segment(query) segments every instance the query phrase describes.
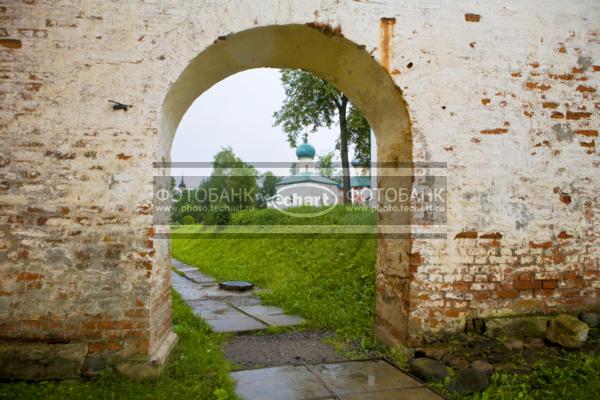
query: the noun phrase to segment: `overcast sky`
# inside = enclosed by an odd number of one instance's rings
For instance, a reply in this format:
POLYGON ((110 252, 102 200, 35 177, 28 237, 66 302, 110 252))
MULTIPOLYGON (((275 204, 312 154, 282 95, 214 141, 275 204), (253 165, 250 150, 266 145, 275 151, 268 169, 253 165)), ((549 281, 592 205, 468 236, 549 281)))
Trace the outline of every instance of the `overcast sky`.
MULTIPOLYGON (((171 153, 171 161, 176 162, 211 162, 215 154, 224 146, 231 146, 236 155, 246 162, 293 162, 297 160, 294 149, 290 148, 285 133, 278 127, 273 127, 273 113, 279 109, 284 99, 284 92, 279 79, 279 70, 275 69, 261 68, 238 73, 218 83, 199 97, 186 112, 177 130, 171 153)), ((336 138, 338 134, 337 125, 331 131, 324 129, 309 136, 309 141, 316 149, 318 154, 326 153, 334 149, 336 138)), ((208 171, 173 168, 172 175, 178 177, 185 175, 206 175, 208 171)), ((274 171, 277 175, 285 175, 289 169, 274 171)), ((197 182, 187 182, 189 187, 197 182)))

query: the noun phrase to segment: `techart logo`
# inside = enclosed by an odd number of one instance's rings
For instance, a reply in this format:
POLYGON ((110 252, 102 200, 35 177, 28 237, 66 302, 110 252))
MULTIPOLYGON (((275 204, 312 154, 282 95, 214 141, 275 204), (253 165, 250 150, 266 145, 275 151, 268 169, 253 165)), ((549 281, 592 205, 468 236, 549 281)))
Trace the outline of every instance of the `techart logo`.
POLYGON ((300 183, 279 188, 276 194, 270 198, 267 204, 268 208, 273 208, 289 216, 301 218, 309 218, 321 216, 331 211, 339 203, 339 194, 334 190, 327 186, 314 183, 300 183), (319 209, 313 212, 305 210, 295 209, 302 206, 316 207, 319 209))

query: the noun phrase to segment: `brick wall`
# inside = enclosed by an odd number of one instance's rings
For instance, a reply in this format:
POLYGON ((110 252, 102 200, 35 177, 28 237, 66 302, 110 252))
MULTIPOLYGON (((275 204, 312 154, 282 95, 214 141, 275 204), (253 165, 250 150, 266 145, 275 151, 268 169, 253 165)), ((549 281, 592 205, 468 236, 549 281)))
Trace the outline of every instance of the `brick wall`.
POLYGON ((168 90, 191 60, 221 36, 259 26, 314 23, 339 26, 344 37, 360 45, 388 70, 407 102, 412 130, 413 161, 446 161, 449 186, 447 239, 414 239, 410 243, 407 271, 385 269, 404 241, 391 241, 381 248, 380 269, 388 274, 379 283, 397 298, 398 318, 407 318, 409 338, 415 342, 463 329, 467 318, 514 313, 550 312, 598 307, 600 159, 598 155, 600 51, 600 5, 592 0, 575 1, 566 6, 560 1, 526 1, 518 4, 417 2, 321 1, 285 2, 270 1, 188 2, 139 0, 130 2, 18 0, 0 5, 0 336, 4 339, 61 341, 86 341, 90 353, 122 356, 153 353, 170 328, 168 245, 156 239, 151 220, 152 164, 169 151, 160 140, 160 109, 168 90), (112 110, 108 99, 134 105, 128 112, 112 110))

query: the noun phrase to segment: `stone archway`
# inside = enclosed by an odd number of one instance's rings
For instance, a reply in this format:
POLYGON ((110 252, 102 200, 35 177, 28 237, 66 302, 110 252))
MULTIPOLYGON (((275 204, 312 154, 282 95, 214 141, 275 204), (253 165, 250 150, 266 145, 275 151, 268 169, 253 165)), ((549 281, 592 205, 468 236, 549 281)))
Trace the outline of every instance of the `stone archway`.
MULTIPOLYGON (((248 69, 265 67, 302 69, 311 72, 333 84, 341 90, 360 108, 376 134, 378 160, 392 166, 385 175, 378 177, 378 187, 383 188, 393 186, 409 189, 411 185, 412 138, 407 108, 401 93, 387 72, 363 47, 344 38, 340 31, 324 25, 283 25, 260 27, 221 37, 197 56, 183 71, 171 87, 164 101, 160 117, 159 136, 161 161, 168 161, 172 142, 178 125, 185 112, 195 99, 212 86, 231 75, 248 69)), ((376 333, 379 338, 389 344, 396 345, 404 343, 408 336, 408 265, 409 241, 405 239, 388 239, 380 235, 378 242, 377 272, 376 333)), ((407 214, 391 215, 387 213, 379 216, 380 234, 383 226, 398 225, 407 226, 409 222, 407 214)), ((157 247, 157 265, 169 265, 169 250, 167 240, 157 247)), ((165 292, 155 288, 155 293, 165 292)), ((164 170, 160 173, 167 175, 168 171, 164 170)))

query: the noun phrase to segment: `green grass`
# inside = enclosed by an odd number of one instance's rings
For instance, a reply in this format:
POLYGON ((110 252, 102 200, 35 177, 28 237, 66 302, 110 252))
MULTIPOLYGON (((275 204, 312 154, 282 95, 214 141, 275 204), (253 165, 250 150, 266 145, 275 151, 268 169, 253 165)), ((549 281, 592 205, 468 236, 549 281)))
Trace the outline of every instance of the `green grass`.
MULTIPOLYGON (((306 327, 334 330, 341 342, 350 342, 356 347, 367 351, 377 346, 373 336, 375 266, 376 260, 376 239, 373 235, 360 238, 316 238, 309 235, 300 238, 285 236, 237 239, 197 236, 178 238, 175 234, 172 243, 172 254, 177 259, 194 266, 219 280, 238 279, 252 281, 258 286, 269 290, 261 294, 264 303, 281 306, 287 313, 301 315, 307 320, 306 327)), ((236 213, 231 224, 244 225, 284 225, 288 224, 343 225, 357 224, 375 226, 376 216, 374 211, 349 212, 339 206, 329 213, 317 218, 296 218, 285 215, 276 210, 264 210, 236 213)), ((178 227, 176 233, 207 232, 206 228, 199 226, 178 227)), ((235 227, 224 227, 219 233, 229 233, 235 231, 235 227)), ((311 211, 308 207, 296 211, 311 211)))
POLYGON ((446 384, 431 385, 444 393, 451 400, 554 400, 597 400, 600 396, 600 355, 575 353, 566 359, 561 367, 549 367, 542 363, 538 364, 529 374, 517 374, 497 373, 492 376, 490 386, 483 392, 470 395, 458 395, 446 390, 446 384))
POLYGON ((153 381, 138 382, 125 378, 116 373, 105 373, 98 379, 76 382, 65 382, 53 381, 37 383, 20 382, 0 384, 0 399, 22 399, 26 400, 37 399, 60 400, 67 399, 71 400, 82 399, 96 400, 125 399, 182 399, 213 399, 218 400, 235 399, 234 386, 229 376, 230 366, 221 353, 222 336, 212 333, 207 324, 194 316, 189 308, 175 292, 173 298, 173 311, 174 331, 179 335, 179 343, 173 352, 161 377, 153 381))

